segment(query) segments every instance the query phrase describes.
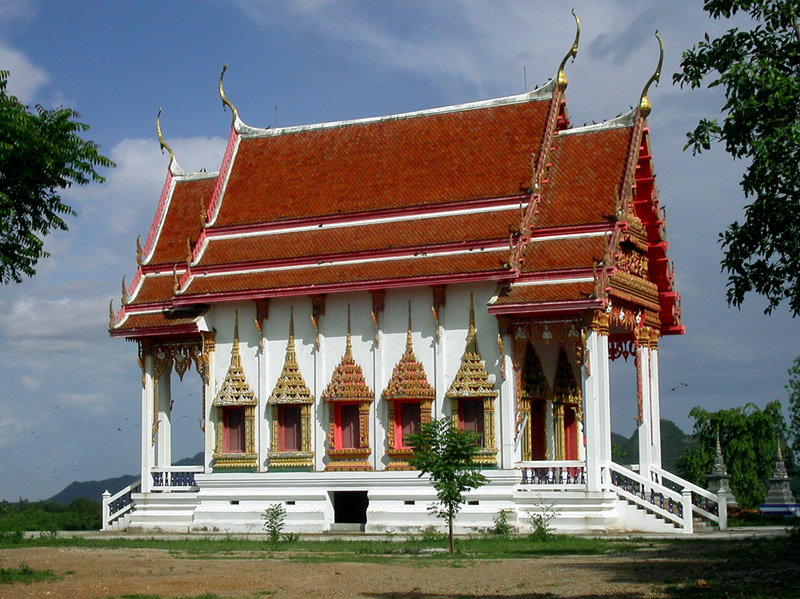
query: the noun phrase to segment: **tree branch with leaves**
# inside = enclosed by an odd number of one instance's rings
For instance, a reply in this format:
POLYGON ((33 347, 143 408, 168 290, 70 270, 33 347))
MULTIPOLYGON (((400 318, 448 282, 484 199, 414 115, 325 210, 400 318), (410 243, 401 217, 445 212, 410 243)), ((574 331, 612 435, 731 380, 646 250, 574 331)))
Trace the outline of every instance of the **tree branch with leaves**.
POLYGON ((740 13, 748 13, 754 24, 749 30, 735 27, 713 40, 708 36, 683 54, 680 72, 673 74, 673 82, 691 87, 722 87, 725 91, 725 102, 721 109, 722 119, 702 119, 688 137, 687 147, 697 153, 710 149, 713 143, 721 143, 733 158, 747 160, 749 164, 740 183, 748 202, 742 222, 735 221, 719 236, 724 255, 721 264, 728 277, 727 299, 730 305, 740 306, 750 291, 768 299, 767 314, 786 300, 793 315, 800 313, 800 153, 800 26, 798 22, 796 0, 705 0, 703 9, 714 19, 728 19, 740 13))
POLYGON ((105 181, 96 169, 115 167, 114 162, 99 153, 97 144, 83 139, 80 134, 88 130, 89 126, 76 120, 81 116, 73 110, 64 108, 47 109, 37 104, 33 112, 14 96, 7 93, 8 71, 0 71, 0 283, 21 282, 23 276, 32 277, 39 259, 46 257, 43 238, 53 230, 68 230, 65 217, 75 215, 75 211, 61 200, 61 192, 72 186, 105 181))

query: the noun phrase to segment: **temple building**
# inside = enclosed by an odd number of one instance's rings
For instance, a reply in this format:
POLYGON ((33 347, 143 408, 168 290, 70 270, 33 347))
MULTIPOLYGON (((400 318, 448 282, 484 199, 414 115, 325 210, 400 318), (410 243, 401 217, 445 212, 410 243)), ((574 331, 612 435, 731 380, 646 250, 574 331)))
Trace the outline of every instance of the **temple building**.
POLYGON ((523 531, 542 510, 551 509, 556 530, 691 530, 693 513, 724 525, 724 498, 701 490, 660 468, 658 349, 661 336, 684 333, 651 155, 648 89, 660 77, 661 61, 631 112, 600 124, 573 128, 567 110, 565 64, 577 54, 579 34, 550 82, 525 94, 377 118, 270 129, 247 127, 219 84, 220 97, 232 114, 230 136, 218 173, 191 173, 180 168, 158 125, 159 138, 170 157, 164 185, 145 244, 137 243, 138 270, 130 286, 123 284, 122 307, 110 314, 110 335, 136 341, 142 374, 141 393, 141 482, 104 498, 104 529, 261 531, 263 510, 276 502, 286 506, 288 532, 318 532, 356 528, 368 532, 413 531, 444 524, 427 510, 436 497, 429 480, 409 468, 409 436, 423 423, 443 417, 480 436, 476 462, 490 482, 469 494, 455 530, 472 532, 490 527, 499 510, 508 510, 509 521, 523 531), (635 468, 612 463, 609 361, 623 357, 636 381, 636 397, 614 403, 637 420, 640 462, 635 468), (171 380, 186 375, 198 391, 191 396, 205 439, 203 466, 173 466, 171 451, 171 380))

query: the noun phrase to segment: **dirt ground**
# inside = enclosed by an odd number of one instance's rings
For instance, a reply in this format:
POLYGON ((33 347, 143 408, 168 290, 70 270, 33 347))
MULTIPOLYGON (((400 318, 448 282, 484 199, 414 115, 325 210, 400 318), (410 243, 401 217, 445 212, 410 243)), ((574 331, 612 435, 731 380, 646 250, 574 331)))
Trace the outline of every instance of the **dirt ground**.
POLYGON ((167 550, 150 549, 20 548, 0 550, 0 568, 13 568, 25 563, 37 570, 50 570, 62 576, 59 580, 0 586, 1 599, 34 598, 158 598, 192 597, 211 592, 226 598, 276 597, 288 599, 341 598, 412 599, 486 598, 539 599, 559 597, 606 599, 630 599, 667 597, 666 584, 703 576, 703 563, 659 551, 649 551, 629 555, 599 556, 539 557, 509 560, 471 560, 444 563, 416 557, 384 563, 306 563, 292 560, 264 558, 262 554, 248 553, 213 558, 171 554, 167 550))

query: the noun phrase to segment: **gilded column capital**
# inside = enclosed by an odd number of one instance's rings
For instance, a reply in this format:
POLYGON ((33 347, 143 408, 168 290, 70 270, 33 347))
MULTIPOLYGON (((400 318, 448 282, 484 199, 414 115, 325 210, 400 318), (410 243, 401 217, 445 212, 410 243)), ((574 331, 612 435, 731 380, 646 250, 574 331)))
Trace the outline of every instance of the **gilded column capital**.
POLYGON ((603 310, 594 310, 592 314, 591 320, 588 328, 596 333, 607 336, 609 333, 609 316, 607 312, 603 310))

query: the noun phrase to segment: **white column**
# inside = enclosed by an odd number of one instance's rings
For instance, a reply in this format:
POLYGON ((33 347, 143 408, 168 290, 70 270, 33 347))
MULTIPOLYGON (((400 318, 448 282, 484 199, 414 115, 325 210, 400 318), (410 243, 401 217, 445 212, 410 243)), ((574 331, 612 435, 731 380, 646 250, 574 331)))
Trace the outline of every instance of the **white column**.
POLYGON ((384 470, 383 458, 386 450, 386 428, 393 425, 386 420, 386 427, 381 424, 381 416, 388 417, 385 403, 381 398, 384 367, 388 371, 392 366, 384 365, 383 338, 383 329, 381 325, 381 312, 377 312, 376 316, 378 320, 378 328, 376 332, 376 341, 373 346, 373 369, 374 377, 372 387, 375 395, 372 410, 370 437, 372 449, 372 465, 375 470, 384 470))
POLYGON ((661 468, 661 443, 660 420, 660 403, 659 382, 658 351, 656 347, 650 348, 650 404, 651 426, 652 435, 651 440, 651 463, 661 468))
POLYGON ((158 391, 157 395, 158 405, 158 413, 159 425, 157 439, 157 453, 155 465, 160 468, 171 466, 171 374, 171 370, 165 370, 158 382, 158 391))
POLYGON ((314 362, 315 366, 314 377, 314 393, 316 404, 314 412, 312 416, 314 424, 312 439, 312 445, 314 449, 314 469, 320 471, 324 470, 324 461, 330 414, 329 409, 329 404, 322 400, 321 395, 325 388, 324 374, 325 370, 325 342, 320 321, 319 339, 320 343, 320 350, 314 349, 314 362))
POLYGON ((546 399, 545 418, 545 429, 546 459, 549 460, 556 460, 555 441, 555 421, 553 412, 554 408, 554 402, 550 399, 546 399))
POLYGON ((263 320, 262 323, 258 354, 258 404, 256 408, 256 450, 259 455, 258 462, 258 471, 267 471, 268 452, 271 441, 271 407, 267 402, 269 395, 266 387, 267 371, 267 337, 263 320))
POLYGON ((652 462, 652 446, 650 440, 651 431, 650 426, 651 421, 650 406, 650 393, 649 366, 650 350, 645 341, 637 345, 637 383, 639 396, 636 400, 641 401, 641 419, 638 423, 639 447, 639 474, 650 481, 650 466, 652 462))
POLYGON ((216 429, 215 420, 215 410, 212 406, 216 391, 215 377, 216 349, 215 341, 211 338, 205 339, 205 347, 208 358, 208 362, 206 368, 207 377, 204 391, 205 395, 205 410, 204 417, 205 421, 204 442, 204 464, 206 474, 212 471, 216 429))
POLYGON ((150 492, 152 485, 151 469, 154 463, 154 449, 152 441, 152 436, 154 397, 154 361, 152 355, 148 354, 144 356, 144 386, 142 390, 141 413, 141 492, 146 493, 150 492))
MULTIPOLYGON (((510 353, 513 349, 513 340, 511 335, 503 335, 503 351, 500 356, 505 374, 505 378, 500 385, 500 400, 499 405, 495 412, 496 423, 500 422, 496 428, 500 433, 500 458, 498 467, 508 469, 513 468, 514 461, 521 458, 520 454, 514 455, 514 451, 516 424, 516 407, 517 399, 515 395, 515 371, 510 353)), ((526 434, 525 430, 520 434, 526 434)))
POLYGON ((609 418, 608 351, 607 336, 595 330, 589 330, 586 339, 586 347, 585 364, 581 371, 583 383, 584 405, 583 427, 586 440, 586 467, 587 491, 600 491, 603 486, 601 475, 604 462, 610 461, 610 432, 608 428, 609 418))

